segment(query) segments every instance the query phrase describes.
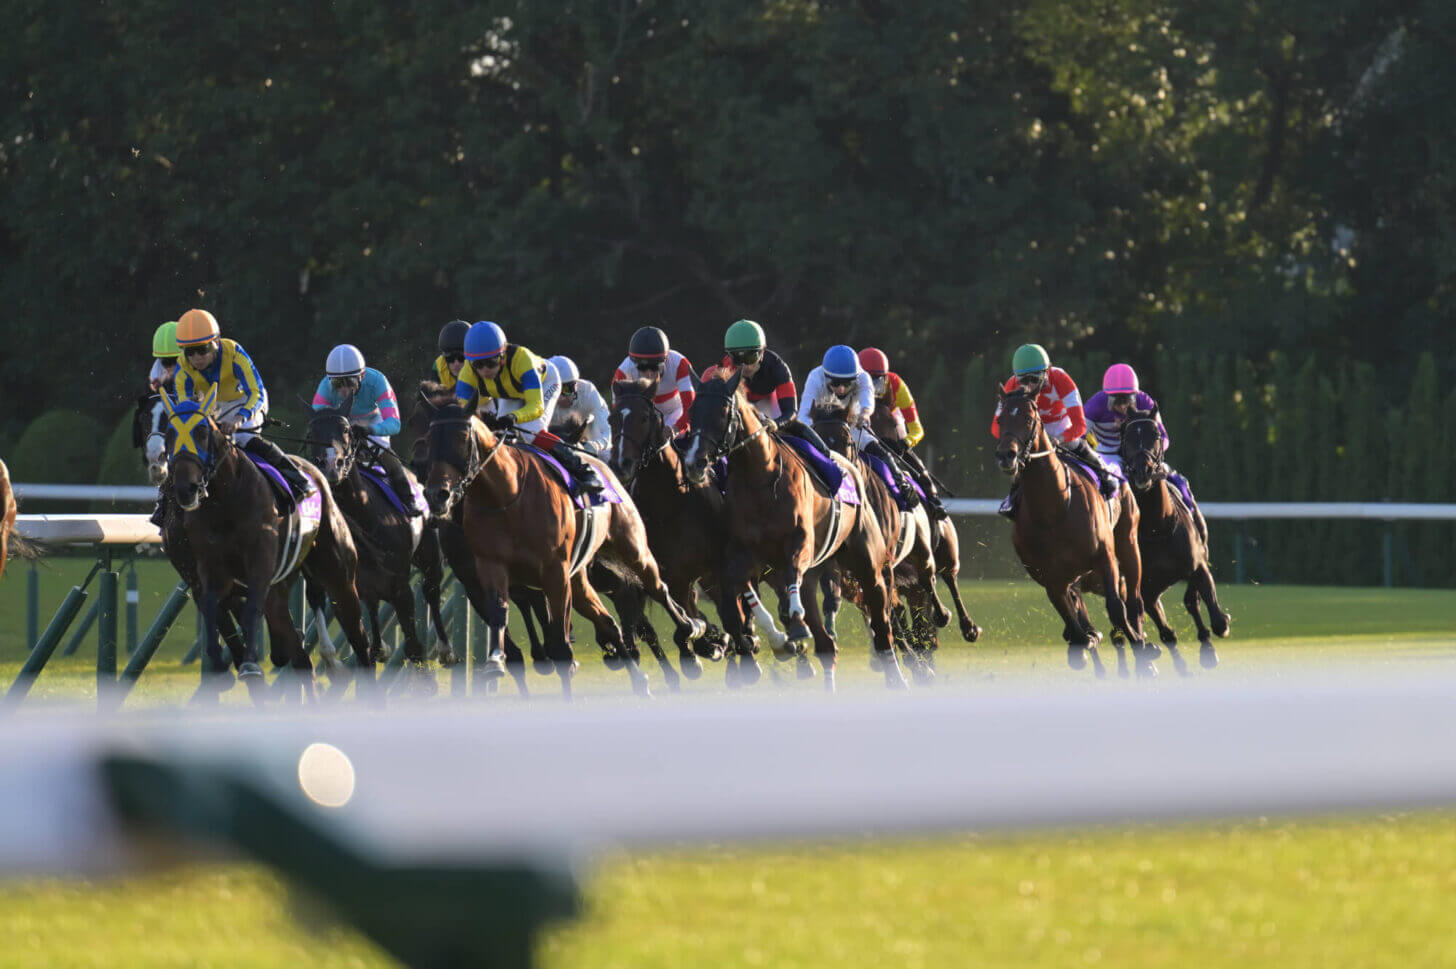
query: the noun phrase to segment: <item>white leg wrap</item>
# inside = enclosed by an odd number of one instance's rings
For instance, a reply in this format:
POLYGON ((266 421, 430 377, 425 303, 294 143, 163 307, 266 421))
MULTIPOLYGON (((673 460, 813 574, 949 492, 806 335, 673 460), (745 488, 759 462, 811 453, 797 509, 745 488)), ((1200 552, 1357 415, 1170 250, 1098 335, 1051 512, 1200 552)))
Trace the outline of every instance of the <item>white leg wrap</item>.
POLYGON ((789 613, 791 617, 798 618, 802 618, 805 612, 800 595, 799 584, 788 585, 787 590, 789 598, 789 613))
POLYGON ((318 647, 326 662, 330 664, 337 663, 337 654, 328 630, 327 619, 322 609, 316 608, 314 612, 314 619, 318 633, 318 647))
POLYGON ((777 626, 774 617, 756 595, 752 597, 751 606, 756 620, 759 626, 764 629, 769 638, 776 644, 780 646, 787 641, 787 636, 777 626))

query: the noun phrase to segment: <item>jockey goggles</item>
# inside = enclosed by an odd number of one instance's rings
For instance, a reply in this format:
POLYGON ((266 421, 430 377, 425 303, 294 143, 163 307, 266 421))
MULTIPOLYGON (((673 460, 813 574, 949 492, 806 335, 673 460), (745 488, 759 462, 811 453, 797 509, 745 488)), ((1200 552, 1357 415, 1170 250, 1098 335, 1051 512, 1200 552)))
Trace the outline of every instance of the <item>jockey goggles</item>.
POLYGON ((217 349, 215 341, 210 341, 202 344, 190 345, 182 348, 183 354, 188 357, 201 356, 205 355, 217 349))
POLYGON ((856 382, 854 378, 838 378, 832 377, 827 379, 827 383, 831 390, 841 394, 849 390, 853 385, 856 382))
POLYGON ((577 384, 575 380, 561 383, 560 392, 560 397, 564 399, 571 398, 575 398, 577 394, 577 384))
POLYGON ((443 354, 444 361, 448 364, 462 363, 465 359, 463 352, 451 352, 443 354))
POLYGON ((360 386, 362 382, 360 377, 351 375, 345 376, 333 376, 329 378, 331 386, 335 389, 341 390, 356 389, 360 386))
POLYGON ((733 351, 730 355, 734 363, 741 365, 751 365, 756 363, 763 357, 763 351, 759 349, 733 351))
POLYGON ((1109 394, 1109 402, 1113 407, 1126 406, 1130 407, 1134 401, 1134 394, 1130 393, 1109 394))
POLYGON ((1034 391, 1038 390, 1045 384, 1046 378, 1045 372, 1040 371, 1019 375, 1017 378, 1018 384, 1024 389, 1028 391, 1034 391))
POLYGON ((644 371, 657 372, 662 370, 664 366, 664 360, 660 358, 631 357, 632 361, 635 367, 640 371, 644 371))
POLYGON ((501 366, 503 362, 503 354, 498 354, 482 359, 472 360, 471 365, 474 370, 478 372, 488 369, 493 370, 501 366))
POLYGON ((888 375, 884 374, 872 377, 873 388, 876 396, 882 396, 887 391, 888 385, 888 375))

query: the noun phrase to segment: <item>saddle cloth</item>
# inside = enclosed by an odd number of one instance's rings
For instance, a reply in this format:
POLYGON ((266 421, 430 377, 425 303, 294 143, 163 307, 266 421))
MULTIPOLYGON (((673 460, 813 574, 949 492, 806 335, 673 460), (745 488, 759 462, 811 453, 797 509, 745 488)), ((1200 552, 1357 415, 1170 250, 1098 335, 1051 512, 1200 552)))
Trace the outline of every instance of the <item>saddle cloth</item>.
POLYGON ((294 496, 279 471, 270 463, 246 451, 248 456, 273 486, 280 510, 291 505, 291 510, 285 514, 277 562, 270 584, 277 584, 291 576, 308 554, 317 538, 322 518, 322 497, 318 490, 312 487, 301 497, 294 496))

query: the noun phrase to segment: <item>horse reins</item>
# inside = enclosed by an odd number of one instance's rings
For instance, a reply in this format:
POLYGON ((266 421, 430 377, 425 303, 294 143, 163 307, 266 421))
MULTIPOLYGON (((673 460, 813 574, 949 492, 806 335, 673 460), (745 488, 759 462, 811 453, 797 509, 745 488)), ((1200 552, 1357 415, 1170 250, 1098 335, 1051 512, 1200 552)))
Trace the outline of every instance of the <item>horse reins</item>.
MULTIPOLYGON (((447 507, 453 507, 456 502, 461 499, 472 481, 490 462, 505 444, 504 436, 497 434, 495 445, 488 450, 483 457, 480 456, 477 436, 473 432, 472 418, 468 417, 433 418, 430 423, 430 428, 454 424, 462 424, 467 426, 470 445, 467 459, 458 483, 449 490, 447 507)), ((501 508, 509 507, 516 502, 514 500, 501 508)))

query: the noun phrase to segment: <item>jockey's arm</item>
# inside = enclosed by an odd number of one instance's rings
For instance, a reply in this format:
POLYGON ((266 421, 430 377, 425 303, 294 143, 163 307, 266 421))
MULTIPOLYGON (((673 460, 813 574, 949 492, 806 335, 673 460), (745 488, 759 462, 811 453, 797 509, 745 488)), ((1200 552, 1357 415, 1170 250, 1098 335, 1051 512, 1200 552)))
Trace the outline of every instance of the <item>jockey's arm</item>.
POLYGON ((891 404, 892 409, 898 412, 903 419, 906 432, 906 443, 910 448, 916 445, 924 438, 924 430, 919 420, 917 406, 908 386, 903 379, 899 379, 897 375, 895 392, 891 404))
POLYGON ((523 424, 541 417, 545 412, 540 374, 536 366, 537 360, 533 354, 522 348, 517 350, 513 358, 507 365, 511 367, 512 374, 521 389, 522 406, 511 414, 516 425, 523 424))
POLYGON ((765 356, 762 366, 766 368, 772 368, 768 376, 776 382, 772 394, 774 417, 775 421, 784 421, 794 416, 797 410, 797 392, 793 377, 786 363, 778 355, 765 356))
POLYGON ((578 389, 578 399, 590 415, 591 419, 587 425, 582 444, 589 450, 598 455, 606 453, 610 449, 611 441, 610 416, 608 407, 600 392, 591 381, 579 380, 577 385, 578 389))
POLYGON ((258 410, 264 393, 264 383, 255 365, 247 353, 240 345, 234 344, 233 371, 245 392, 244 403, 235 418, 238 425, 246 425, 258 410))
POLYGON ((312 409, 316 411, 336 407, 338 403, 333 399, 330 379, 326 377, 320 380, 312 401, 312 409))
POLYGON ((468 413, 474 414, 480 402, 480 392, 473 369, 467 366, 462 368, 455 383, 454 392, 455 399, 463 405, 468 413))
POLYGON ((810 373, 806 380, 804 393, 799 402, 797 416, 799 422, 808 426, 812 426, 811 412, 814 401, 823 395, 826 391, 822 367, 816 367, 810 373))
POLYGON ((675 426, 675 431, 682 432, 687 430, 689 422, 689 412, 696 395, 692 380, 694 375, 690 362, 684 357, 679 356, 675 377, 675 382, 682 408, 681 415, 675 426))
POLYGON ((372 401, 372 413, 378 415, 368 429, 372 435, 383 437, 391 437, 401 432, 402 423, 398 401, 394 391, 386 377, 380 371, 367 371, 364 382, 360 389, 360 397, 372 401))
POLYGON ((857 392, 857 420, 867 426, 875 409, 875 398, 873 380, 867 372, 860 371, 856 378, 857 392))

